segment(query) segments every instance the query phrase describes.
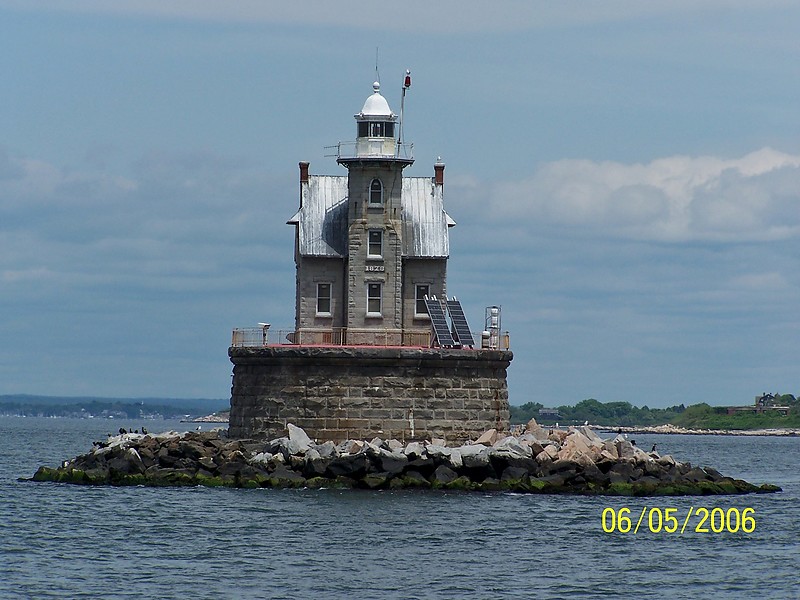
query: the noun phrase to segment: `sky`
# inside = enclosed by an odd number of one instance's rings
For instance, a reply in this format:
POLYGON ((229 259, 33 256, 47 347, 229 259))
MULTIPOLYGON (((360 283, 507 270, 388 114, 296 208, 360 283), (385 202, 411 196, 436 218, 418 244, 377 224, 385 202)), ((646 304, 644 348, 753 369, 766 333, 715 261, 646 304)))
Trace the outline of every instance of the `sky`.
POLYGON ((371 92, 377 63, 383 93, 396 113, 406 67, 414 80, 405 102, 404 140, 414 142, 415 163, 406 174, 431 177, 437 157, 445 162, 445 206, 458 225, 452 229, 447 291, 461 299, 474 330, 482 329, 485 306, 500 305, 515 357, 509 370, 510 403, 572 404, 587 398, 659 407, 683 404, 742 405, 764 391, 800 394, 800 7, 795 1, 455 2, 332 2, 85 0, 0 0, 0 394, 228 399, 232 368, 227 355, 232 329, 269 321, 276 328, 292 328, 294 317, 293 228, 285 224, 299 206, 298 161, 308 160, 313 174, 346 174, 324 147, 355 138, 355 115, 371 92))

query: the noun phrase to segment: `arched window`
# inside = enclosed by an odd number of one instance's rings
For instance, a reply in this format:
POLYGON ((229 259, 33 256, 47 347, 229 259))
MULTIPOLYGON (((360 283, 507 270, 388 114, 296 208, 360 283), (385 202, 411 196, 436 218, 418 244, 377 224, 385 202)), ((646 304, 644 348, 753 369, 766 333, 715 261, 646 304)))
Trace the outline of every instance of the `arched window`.
POLYGON ((383 200, 383 189, 382 182, 378 179, 373 179, 370 185, 369 200, 369 204, 382 204, 383 200))

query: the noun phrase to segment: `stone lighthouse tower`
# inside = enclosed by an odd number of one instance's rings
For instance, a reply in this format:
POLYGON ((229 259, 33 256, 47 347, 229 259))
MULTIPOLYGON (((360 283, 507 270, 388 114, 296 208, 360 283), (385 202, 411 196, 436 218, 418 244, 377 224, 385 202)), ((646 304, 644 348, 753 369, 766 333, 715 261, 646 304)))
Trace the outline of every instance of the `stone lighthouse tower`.
POLYGON ((353 156, 339 156, 337 162, 348 169, 348 252, 347 319, 348 327, 363 328, 375 327, 401 329, 403 325, 402 312, 403 287, 402 282, 402 205, 403 169, 413 163, 413 158, 400 157, 401 148, 395 136, 397 118, 380 92, 380 84, 375 81, 373 94, 368 97, 360 113, 356 114, 357 134, 353 156))

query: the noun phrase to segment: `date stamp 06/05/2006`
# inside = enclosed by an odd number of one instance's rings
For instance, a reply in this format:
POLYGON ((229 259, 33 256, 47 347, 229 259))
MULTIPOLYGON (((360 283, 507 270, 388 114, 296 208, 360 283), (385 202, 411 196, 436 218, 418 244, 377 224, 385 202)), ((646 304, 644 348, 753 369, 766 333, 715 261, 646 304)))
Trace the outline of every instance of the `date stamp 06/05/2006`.
POLYGON ((717 507, 711 509, 703 507, 689 507, 685 514, 676 508, 644 507, 640 511, 632 512, 630 508, 624 507, 616 509, 610 507, 603 509, 601 517, 602 530, 606 533, 629 533, 636 534, 640 531, 654 533, 671 533, 684 534, 686 530, 698 533, 753 533, 756 528, 755 510, 751 508, 740 509, 735 507, 725 509, 717 507))

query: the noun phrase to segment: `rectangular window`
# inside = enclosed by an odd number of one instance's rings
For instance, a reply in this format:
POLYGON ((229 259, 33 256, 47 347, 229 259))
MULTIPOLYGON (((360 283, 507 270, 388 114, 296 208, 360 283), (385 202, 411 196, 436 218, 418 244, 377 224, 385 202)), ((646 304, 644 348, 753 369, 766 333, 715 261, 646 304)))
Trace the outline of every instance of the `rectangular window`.
POLYGON ((425 304, 425 296, 430 296, 430 286, 427 284, 420 284, 415 286, 415 316, 427 316, 428 314, 427 308, 425 304))
POLYGON ((374 257, 378 258, 382 257, 382 230, 370 230, 368 233, 368 257, 374 257))
POLYGON ((382 292, 382 283, 367 283, 367 316, 381 316, 382 292))
POLYGON ((331 312, 331 283, 317 283, 317 301, 316 312, 317 316, 330 316, 331 312))

